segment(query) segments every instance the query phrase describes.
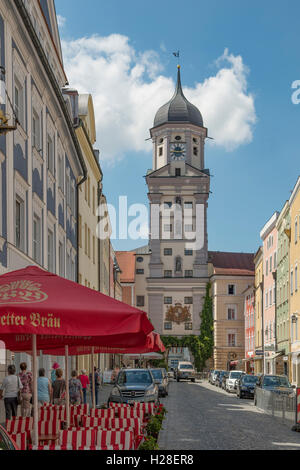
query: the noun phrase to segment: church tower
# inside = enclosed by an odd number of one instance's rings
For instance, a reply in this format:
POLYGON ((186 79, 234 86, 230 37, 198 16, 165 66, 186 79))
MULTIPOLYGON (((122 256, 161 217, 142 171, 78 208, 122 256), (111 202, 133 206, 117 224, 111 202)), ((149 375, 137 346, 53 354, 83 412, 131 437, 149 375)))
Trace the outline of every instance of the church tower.
POLYGON ((147 302, 145 306, 156 331, 161 334, 178 336, 199 334, 201 314, 206 285, 208 281, 207 214, 207 204, 210 188, 210 177, 209 170, 205 169, 204 154, 204 146, 207 133, 200 111, 184 97, 181 83, 180 66, 178 66, 177 82, 174 96, 157 111, 150 134, 153 142, 153 167, 146 176, 150 206, 150 223, 149 260, 145 282, 147 302))

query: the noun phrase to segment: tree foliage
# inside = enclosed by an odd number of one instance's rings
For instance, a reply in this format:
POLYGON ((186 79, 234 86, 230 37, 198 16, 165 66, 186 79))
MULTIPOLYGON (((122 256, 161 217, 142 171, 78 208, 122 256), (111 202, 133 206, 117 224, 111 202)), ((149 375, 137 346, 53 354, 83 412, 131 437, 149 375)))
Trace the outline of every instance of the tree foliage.
POLYGON ((213 355, 213 324, 212 301, 210 293, 210 283, 208 283, 206 287, 206 294, 204 298, 203 308, 200 314, 201 320, 200 332, 199 336, 191 335, 182 337, 166 336, 162 336, 161 338, 166 349, 166 360, 168 363, 168 356, 170 348, 175 347, 188 347, 193 355, 195 362, 195 366, 197 370, 202 370, 205 366, 205 362, 213 355))

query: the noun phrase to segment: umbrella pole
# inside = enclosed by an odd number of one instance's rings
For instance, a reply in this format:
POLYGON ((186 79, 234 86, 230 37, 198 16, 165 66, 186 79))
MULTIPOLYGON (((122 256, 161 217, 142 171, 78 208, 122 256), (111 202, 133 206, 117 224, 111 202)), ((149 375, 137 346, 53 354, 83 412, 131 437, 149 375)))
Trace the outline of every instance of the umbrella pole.
POLYGON ((38 398, 37 375, 37 339, 35 334, 33 334, 32 337, 32 348, 33 370, 33 422, 34 420, 33 427, 33 444, 34 446, 38 446, 38 398))
POLYGON ((93 408, 96 408, 95 393, 95 381, 94 364, 94 347, 92 347, 92 398, 93 408))
POLYGON ((66 345, 65 348, 65 370, 66 390, 66 414, 67 428, 69 428, 70 424, 70 409, 69 390, 69 378, 68 380, 69 375, 68 364, 68 360, 69 354, 68 345, 66 345))

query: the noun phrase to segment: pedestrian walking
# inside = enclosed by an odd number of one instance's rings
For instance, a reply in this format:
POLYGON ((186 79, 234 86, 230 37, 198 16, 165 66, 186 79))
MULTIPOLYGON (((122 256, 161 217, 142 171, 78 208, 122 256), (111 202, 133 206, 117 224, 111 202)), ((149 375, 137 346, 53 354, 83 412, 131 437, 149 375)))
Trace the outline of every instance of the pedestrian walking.
POLYGON ((22 386, 21 395, 21 413, 22 417, 30 417, 31 411, 32 388, 33 379, 31 371, 27 371, 27 365, 24 361, 20 365, 20 370, 19 377, 23 387, 22 386))
POLYGON ((83 399, 83 403, 86 404, 87 402, 87 390, 90 383, 89 380, 89 378, 86 373, 86 370, 81 370, 81 375, 79 375, 79 379, 82 385, 83 399))
POLYGON ((39 376, 37 380, 38 396, 38 403, 39 405, 43 405, 45 403, 50 403, 52 398, 52 388, 50 380, 45 376, 45 369, 40 367, 39 372, 39 376))
POLYGON ((2 399, 4 393, 4 401, 6 417, 7 420, 10 420, 13 415, 13 417, 17 416, 17 410, 19 402, 18 398, 19 394, 23 387, 19 377, 15 375, 16 373, 16 369, 14 365, 8 365, 8 375, 4 379, 2 384, 0 388, 0 399, 2 399))
POLYGON ((59 364, 56 362, 54 362, 52 367, 51 374, 51 380, 52 386, 55 381, 57 377, 56 376, 56 370, 60 368, 59 364))
POLYGON ((83 401, 83 391, 81 382, 78 378, 78 376, 77 371, 72 371, 71 375, 71 379, 69 381, 69 389, 70 403, 73 405, 80 405, 83 401))
POLYGON ((53 403, 56 405, 63 405, 65 404, 66 392, 66 383, 64 378, 63 377, 63 373, 62 369, 58 368, 57 370, 56 368, 56 379, 54 383, 53 384, 53 403))

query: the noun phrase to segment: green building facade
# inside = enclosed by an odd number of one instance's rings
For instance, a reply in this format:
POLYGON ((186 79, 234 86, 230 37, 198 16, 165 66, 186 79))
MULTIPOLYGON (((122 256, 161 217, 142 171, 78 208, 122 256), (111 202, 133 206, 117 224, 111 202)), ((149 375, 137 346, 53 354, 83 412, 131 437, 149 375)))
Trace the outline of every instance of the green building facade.
POLYGON ((276 225, 278 232, 277 257, 276 282, 276 319, 277 345, 276 350, 278 354, 276 361, 276 372, 289 375, 289 370, 290 336, 289 311, 289 255, 290 233, 290 220, 289 201, 287 201, 282 209, 277 221, 276 225))

